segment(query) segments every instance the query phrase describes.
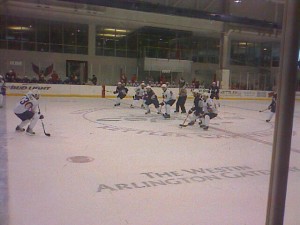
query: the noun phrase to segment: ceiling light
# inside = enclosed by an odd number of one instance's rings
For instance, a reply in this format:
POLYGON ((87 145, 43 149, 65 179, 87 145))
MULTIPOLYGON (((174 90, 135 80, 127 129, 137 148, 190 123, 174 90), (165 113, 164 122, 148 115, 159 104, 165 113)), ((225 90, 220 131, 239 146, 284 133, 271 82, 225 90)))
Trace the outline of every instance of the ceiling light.
POLYGON ((98 36, 107 37, 123 37, 127 35, 116 34, 118 35, 112 34, 98 34, 98 36))
POLYGON ((26 31, 24 30, 28 31, 31 29, 29 27, 15 26, 9 26, 8 29, 13 30, 23 30, 26 31))
POLYGON ((109 31, 119 33, 126 33, 130 31, 128 30, 118 29, 106 28, 105 27, 104 31, 109 31))

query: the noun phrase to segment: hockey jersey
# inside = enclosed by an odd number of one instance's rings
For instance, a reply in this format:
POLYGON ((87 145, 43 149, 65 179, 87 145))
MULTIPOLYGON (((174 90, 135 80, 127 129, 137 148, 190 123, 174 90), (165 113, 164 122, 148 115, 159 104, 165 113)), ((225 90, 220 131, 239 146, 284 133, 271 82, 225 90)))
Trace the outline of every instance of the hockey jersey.
POLYGON ((17 114, 21 114, 25 112, 25 111, 29 111, 36 112, 36 110, 38 106, 38 100, 37 100, 31 95, 25 95, 17 104, 14 109, 14 113, 17 114))

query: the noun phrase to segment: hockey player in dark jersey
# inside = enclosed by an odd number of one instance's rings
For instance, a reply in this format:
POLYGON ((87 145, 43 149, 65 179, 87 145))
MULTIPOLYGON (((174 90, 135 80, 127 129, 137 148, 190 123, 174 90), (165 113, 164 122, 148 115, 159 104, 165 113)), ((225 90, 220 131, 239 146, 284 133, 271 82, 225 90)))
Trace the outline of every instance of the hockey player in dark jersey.
POLYGON ((193 103, 194 103, 192 108, 187 112, 190 114, 192 114, 190 122, 189 121, 188 125, 194 125, 197 119, 200 118, 203 113, 203 104, 202 97, 198 89, 194 89, 193 92, 194 99, 193 103))
POLYGON ((148 107, 152 104, 154 105, 156 109, 158 114, 161 114, 161 110, 159 106, 159 102, 157 96, 153 90, 152 90, 151 86, 147 86, 146 88, 146 92, 144 98, 146 111, 145 114, 149 114, 150 112, 150 107, 148 107))
POLYGON ((266 122, 270 122, 274 115, 275 115, 276 109, 277 94, 278 93, 274 92, 272 98, 272 100, 269 106, 268 107, 269 111, 270 109, 269 115, 266 121, 266 122))
POLYGON ((117 99, 116 102, 114 106, 120 106, 121 99, 125 98, 128 92, 128 89, 126 88, 124 83, 118 82, 116 89, 113 93, 115 94, 119 94, 117 95, 117 99))
POLYGON ((0 108, 4 107, 3 106, 4 97, 6 93, 6 88, 5 81, 2 75, 0 75, 0 108))
POLYGON ((216 82, 213 82, 209 89, 208 93, 210 93, 210 97, 211 99, 215 99, 215 100, 219 107, 220 107, 219 98, 219 88, 216 84, 216 82))

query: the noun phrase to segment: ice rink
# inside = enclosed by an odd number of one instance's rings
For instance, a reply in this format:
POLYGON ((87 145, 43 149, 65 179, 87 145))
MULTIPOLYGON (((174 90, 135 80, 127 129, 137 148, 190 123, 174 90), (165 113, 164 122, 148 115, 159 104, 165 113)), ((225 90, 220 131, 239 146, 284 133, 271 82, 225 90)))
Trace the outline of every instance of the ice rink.
MULTIPOLYGON (((16 125, 21 121, 13 114, 13 109, 20 97, 6 96, 6 106, 0 109, 1 121, 0 136, 1 150, 1 225, 261 225, 265 224, 272 150, 274 124, 275 116, 269 124, 265 122, 268 112, 258 112, 267 107, 271 101, 256 101, 222 100, 218 117, 212 120, 208 132, 196 125, 180 128, 179 124, 183 123, 186 115, 171 113, 171 119, 165 119, 151 107, 152 113, 147 116, 142 108, 130 108, 131 99, 124 99, 119 107, 114 107, 114 99, 40 97, 40 107, 44 118, 45 130, 52 135, 47 138, 39 121, 35 128, 36 136, 15 132, 16 125)), ((289 178, 285 217, 285 225, 300 225, 300 102, 298 101, 295 108, 289 178)), ((192 104, 192 98, 186 104, 188 110, 192 104)))

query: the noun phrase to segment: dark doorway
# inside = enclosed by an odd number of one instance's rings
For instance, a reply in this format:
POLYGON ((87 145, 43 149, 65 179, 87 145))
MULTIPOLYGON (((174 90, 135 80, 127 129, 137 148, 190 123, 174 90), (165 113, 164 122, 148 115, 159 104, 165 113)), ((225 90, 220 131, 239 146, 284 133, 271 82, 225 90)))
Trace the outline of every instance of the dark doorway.
POLYGON ((88 65, 87 61, 68 60, 67 60, 66 63, 66 76, 70 79, 76 75, 79 80, 79 84, 83 84, 87 82, 88 78, 88 65))

